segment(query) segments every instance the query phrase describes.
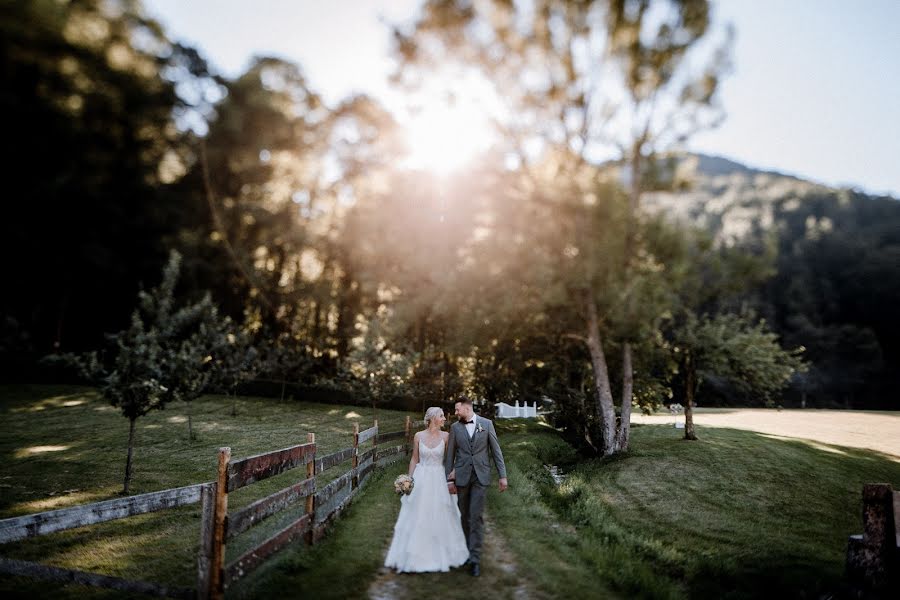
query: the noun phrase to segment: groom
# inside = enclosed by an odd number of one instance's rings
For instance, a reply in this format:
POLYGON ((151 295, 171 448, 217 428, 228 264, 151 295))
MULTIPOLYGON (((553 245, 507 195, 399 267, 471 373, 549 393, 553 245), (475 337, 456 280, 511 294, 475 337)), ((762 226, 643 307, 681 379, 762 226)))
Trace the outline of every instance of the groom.
POLYGON ((490 458, 494 460, 499 476, 499 491, 504 492, 508 486, 505 465, 494 427, 490 420, 475 415, 471 399, 461 396, 456 404, 456 414, 459 420, 451 426, 445 463, 450 494, 458 494, 458 505, 461 515, 461 523, 470 554, 469 558, 472 576, 480 576, 480 557, 483 538, 483 512, 487 488, 491 479, 490 458))

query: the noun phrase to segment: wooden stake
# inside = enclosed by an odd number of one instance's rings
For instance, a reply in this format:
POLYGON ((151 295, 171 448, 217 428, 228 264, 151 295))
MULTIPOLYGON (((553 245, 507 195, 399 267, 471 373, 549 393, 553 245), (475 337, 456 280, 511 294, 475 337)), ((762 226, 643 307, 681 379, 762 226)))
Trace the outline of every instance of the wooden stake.
POLYGON ((405 422, 405 438, 406 454, 409 454, 411 447, 410 439, 411 429, 411 418, 407 414, 405 422))
MULTIPOLYGON (((314 530, 315 528, 315 493, 308 495, 306 502, 306 512, 310 517, 310 530, 307 536, 307 541, 311 546, 315 540, 314 530)), ((307 465, 307 478, 314 478, 316 474, 316 464, 317 448, 311 460, 307 465)), ((310 432, 308 435, 308 443, 315 443, 315 433, 310 432)))
POLYGON ((210 579, 210 592, 209 596, 215 600, 222 600, 224 596, 225 537, 225 528, 228 496, 227 489, 227 476, 228 466, 231 456, 231 448, 219 448, 218 459, 218 467, 216 488, 214 529, 210 579))
POLYGON ((359 464, 359 424, 354 422, 353 431, 353 456, 351 465, 354 473, 352 478, 351 489, 356 489, 358 485, 358 477, 356 471, 359 464))
POLYGON ((373 453, 373 461, 377 462, 378 454, 377 448, 378 444, 378 420, 374 419, 373 427, 374 427, 376 431, 376 435, 374 435, 372 439, 373 447, 375 450, 373 453))
POLYGON ((213 547, 215 524, 216 491, 217 482, 202 485, 201 492, 201 520, 200 545, 197 568, 197 598, 202 599, 210 598, 211 593, 211 587, 212 565, 214 564, 213 547))

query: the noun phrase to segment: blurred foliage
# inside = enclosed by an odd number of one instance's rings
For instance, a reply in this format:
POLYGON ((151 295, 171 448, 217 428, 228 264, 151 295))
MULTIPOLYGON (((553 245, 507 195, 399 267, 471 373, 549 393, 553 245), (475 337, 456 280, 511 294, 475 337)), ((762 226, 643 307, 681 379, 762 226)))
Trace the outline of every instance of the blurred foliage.
MULTIPOLYGON (((242 74, 229 80, 211 71, 197 50, 176 42, 134 2, 69 1, 2 3, 2 155, 8 199, 0 230, 0 254, 9 291, 0 298, 0 362, 4 379, 53 380, 62 376, 37 360, 46 354, 98 350, 107 332, 127 330, 140 282, 156 280, 171 247, 182 254, 182 275, 171 294, 186 306, 207 300, 215 322, 206 332, 222 345, 242 348, 212 360, 236 359, 231 379, 218 377, 218 389, 238 392, 239 381, 252 377, 277 389, 317 389, 377 406, 450 406, 455 395, 465 390, 487 403, 553 400, 557 421, 581 439, 596 437, 596 376, 584 337, 586 292, 592 293, 612 391, 622 389, 623 346, 630 343, 635 375, 631 402, 649 408, 683 398, 685 368, 676 351, 690 327, 752 310, 766 320, 784 348, 804 347, 809 370, 793 377, 785 400, 822 406, 893 407, 900 355, 897 200, 823 188, 762 198, 753 186, 733 190, 719 172, 684 176, 675 157, 657 152, 692 128, 713 124, 718 116, 714 93, 727 62, 717 48, 700 79, 677 76, 689 43, 709 28, 703 2, 677 2, 677 36, 635 45, 632 3, 539 2, 527 36, 511 3, 490 1, 492 39, 472 45, 483 17, 454 2, 428 2, 419 22, 423 38, 445 35, 447 62, 479 64, 515 111, 516 123, 503 123, 500 145, 459 176, 444 178, 403 168, 402 133, 387 110, 369 97, 354 96, 330 106, 310 85, 299 66, 278 58, 257 56, 242 74), (572 40, 614 42, 609 65, 630 94, 631 103, 608 105, 602 94, 605 75, 563 49, 566 34, 572 40), (634 164, 634 139, 611 140, 605 119, 640 120, 651 88, 670 96, 651 131, 634 164), (636 211, 626 165, 638 171, 638 191, 679 190, 660 211, 636 211), (723 235, 729 207, 761 214, 740 240, 723 235), (613 141, 621 146, 621 160, 599 164, 591 159, 591 147, 613 141), (701 192, 716 200, 679 219, 688 198, 701 192), (544 67, 547 80, 521 78, 523 64, 544 67), (603 19, 586 19, 586 12, 606 7, 603 19), (591 108, 597 121, 579 120, 591 108), (522 53, 498 52, 520 44, 522 53)), ((700 402, 761 403, 770 389, 745 387, 750 375, 715 368, 697 393, 700 402)), ((397 31, 398 83, 411 90, 434 63, 412 31, 397 31)), ((213 385, 211 370, 179 397, 185 400, 213 385)), ((716 360, 725 360, 725 346, 702 343, 716 360)), ((772 347, 773 338, 759 331, 757 348, 772 347)))

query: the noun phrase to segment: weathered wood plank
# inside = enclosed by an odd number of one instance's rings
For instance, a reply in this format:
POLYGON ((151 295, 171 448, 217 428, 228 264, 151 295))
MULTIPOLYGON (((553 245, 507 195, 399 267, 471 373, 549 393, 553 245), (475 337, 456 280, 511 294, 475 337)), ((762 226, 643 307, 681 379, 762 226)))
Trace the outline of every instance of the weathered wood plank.
POLYGON ((247 552, 229 565, 226 569, 226 584, 233 582, 243 577, 255 569, 270 556, 302 536, 309 530, 311 523, 311 515, 305 514, 295 522, 266 540, 255 548, 247 552))
POLYGON ((314 493, 316 489, 316 478, 308 478, 256 501, 249 505, 228 515, 226 530, 226 540, 229 540, 269 517, 314 493))
POLYGON ((314 460, 315 450, 315 443, 306 443, 275 451, 261 454, 230 462, 228 468, 227 492, 231 492, 247 485, 281 473, 314 460))
POLYGON ((56 567, 30 562, 4 558, 0 557, 0 572, 7 574, 41 579, 66 583, 73 583, 116 590, 121 592, 136 593, 162 597, 192 599, 197 597, 196 590, 171 586, 148 582, 129 580, 92 573, 56 567))
POLYGON ((340 516, 344 510, 350 503, 346 502, 333 508, 331 512, 315 524, 313 528, 313 540, 318 541, 323 538, 327 530, 340 516))
POLYGON ((0 520, 0 543, 5 543, 73 528, 191 504, 199 502, 202 484, 188 486, 67 508, 0 520))
POLYGON ((893 491, 893 508, 895 523, 895 534, 896 544, 899 549, 900 547, 900 491, 893 491))
POLYGON ((316 506, 321 506, 337 493, 342 488, 350 484, 356 472, 355 469, 345 473, 329 483, 318 492, 315 497, 315 502, 316 506))
POLYGON ((398 454, 403 453, 405 446, 403 445, 385 448, 379 447, 377 453, 376 457, 376 461, 380 461, 385 458, 398 454))
POLYGON ((376 437, 376 444, 379 445, 385 442, 400 439, 405 439, 408 433, 404 430, 397 431, 381 434, 376 437))
POLYGON ((401 455, 392 455, 384 458, 380 458, 376 464, 380 468, 385 468, 393 465, 398 462, 401 462, 404 457, 401 455))
POLYGON ((389 448, 378 448, 378 460, 392 456, 395 454, 400 454, 403 450, 403 446, 392 446, 389 448))
POLYGON ((210 594, 211 572, 214 556, 213 546, 215 523, 216 489, 217 483, 213 482, 201 486, 201 521, 199 547, 197 563, 197 598, 207 599, 210 594))
POLYGON ((215 499, 214 522, 212 560, 210 570, 210 591, 209 596, 210 600, 224 600, 225 534, 228 495, 226 488, 227 484, 228 466, 230 461, 231 449, 227 447, 221 447, 218 452, 216 494, 215 499))
MULTIPOLYGON (((313 494, 306 497, 305 510, 312 520, 314 516, 315 510, 315 495, 313 494)), ((316 476, 316 462, 314 461, 307 464, 307 479, 314 479, 316 476)), ((308 443, 315 443, 315 433, 309 432, 307 435, 307 439, 308 443)), ((310 530, 306 535, 306 543, 313 544, 313 536, 310 530)))
POLYGON ((376 452, 377 448, 370 448, 370 449, 358 455, 358 463, 361 464, 369 460, 373 459, 376 452))
POLYGON ((364 482, 368 477, 375 469, 375 462, 371 462, 358 468, 358 476, 359 486, 362 486, 364 482))
POLYGON ((363 431, 359 432, 358 437, 358 444, 361 445, 374 437, 378 435, 378 426, 376 425, 372 427, 363 431))
POLYGON ((352 458, 355 450, 353 447, 346 448, 320 458, 316 459, 315 466, 316 473, 320 473, 334 466, 352 458))

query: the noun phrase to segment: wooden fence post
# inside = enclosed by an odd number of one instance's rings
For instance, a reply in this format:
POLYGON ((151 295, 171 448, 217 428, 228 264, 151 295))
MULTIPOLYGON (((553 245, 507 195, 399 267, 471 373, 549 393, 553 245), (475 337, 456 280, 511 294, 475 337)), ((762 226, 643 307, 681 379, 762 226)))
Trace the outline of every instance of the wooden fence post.
POLYGON ((351 481, 351 489, 356 489, 358 486, 358 475, 356 471, 359 464, 359 424, 354 422, 353 433, 353 453, 351 466, 353 470, 353 475, 351 481))
POLYGON ((900 583, 900 576, 896 575, 900 561, 897 551, 896 503, 895 494, 890 484, 864 484, 862 493, 863 515, 863 534, 849 537, 846 562, 846 573, 854 593, 854 597, 890 597, 889 591, 900 583))
POLYGON ((200 543, 197 568, 197 597, 202 600, 208 599, 211 594, 211 583, 212 567, 214 563, 213 544, 215 525, 216 494, 217 482, 204 485, 201 489, 201 520, 200 543))
POLYGON ((214 528, 211 555, 210 592, 209 596, 215 600, 222 600, 224 596, 225 536, 225 528, 227 508, 227 474, 228 466, 231 456, 231 448, 225 447, 218 450, 218 465, 215 500, 214 528))
MULTIPOLYGON (((310 530, 308 536, 308 542, 311 546, 315 541, 315 492, 306 497, 306 512, 310 517, 310 530)), ((316 474, 316 462, 317 452, 315 452, 311 461, 307 465, 307 478, 315 478, 316 474)), ((315 443, 315 433, 310 432, 308 435, 308 443, 315 443)))
POLYGON ((411 432, 411 418, 407 414, 405 422, 405 454, 409 455, 411 448, 410 436, 411 432))
POLYGON ((378 420, 374 418, 373 426, 376 430, 376 435, 372 436, 373 448, 373 464, 377 464, 378 453, 377 449, 378 441, 378 435, 377 430, 378 424, 378 420))

